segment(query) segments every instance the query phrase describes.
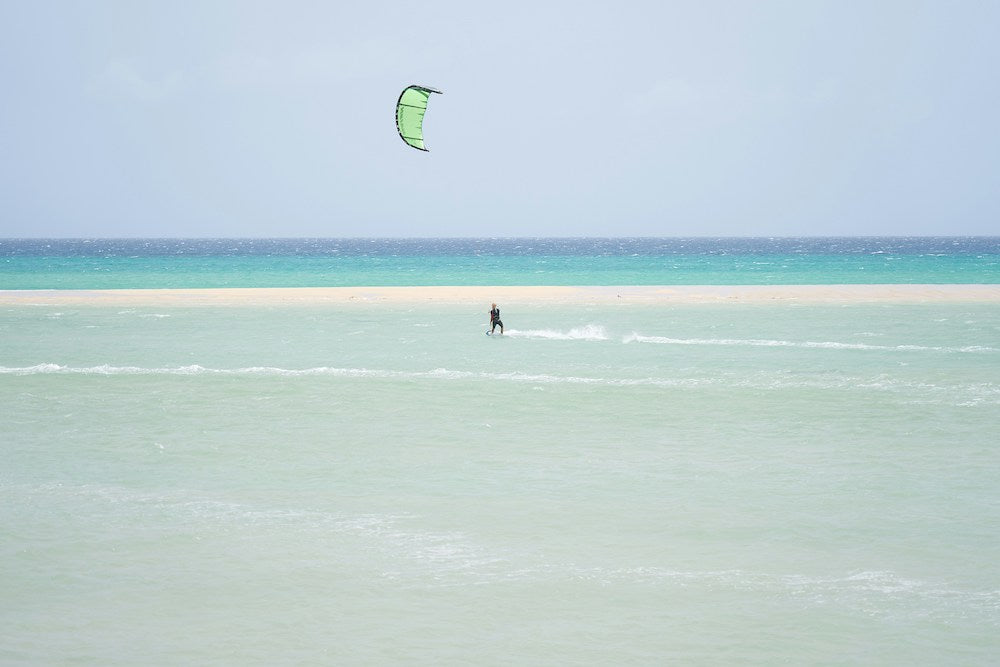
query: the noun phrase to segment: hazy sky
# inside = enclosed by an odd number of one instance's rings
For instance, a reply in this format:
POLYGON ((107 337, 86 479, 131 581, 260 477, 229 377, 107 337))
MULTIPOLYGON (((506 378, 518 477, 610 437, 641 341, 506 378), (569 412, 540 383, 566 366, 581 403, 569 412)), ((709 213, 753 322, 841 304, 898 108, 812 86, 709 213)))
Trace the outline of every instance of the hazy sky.
POLYGON ((686 2, 247 2, 59 2, 0 0, 0 236, 500 236, 1000 234, 1000 2, 886 0, 686 2), (429 154, 406 146, 395 133, 394 106, 400 90, 411 82, 436 87, 424 125, 429 154))

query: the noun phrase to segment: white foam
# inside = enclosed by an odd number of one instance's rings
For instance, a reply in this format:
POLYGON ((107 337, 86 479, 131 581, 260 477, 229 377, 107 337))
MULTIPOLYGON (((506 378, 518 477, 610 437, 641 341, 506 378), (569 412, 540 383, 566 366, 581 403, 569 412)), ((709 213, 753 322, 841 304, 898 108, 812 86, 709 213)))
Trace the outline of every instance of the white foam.
POLYGON ((865 390, 909 395, 910 401, 967 405, 1000 403, 1000 387, 993 383, 941 384, 910 382, 884 375, 861 377, 836 374, 802 375, 779 372, 750 375, 726 373, 721 375, 677 377, 595 377, 517 372, 485 372, 437 368, 425 371, 412 371, 360 368, 318 367, 299 369, 259 366, 226 369, 208 368, 196 364, 173 367, 102 366, 74 367, 51 363, 24 367, 0 367, 0 375, 26 376, 52 374, 116 376, 140 375, 250 377, 329 377, 353 379, 514 382, 538 386, 557 385, 585 385, 626 388, 630 387, 681 388, 717 387, 762 390, 812 389, 821 390, 865 390))
POLYGON ((1000 351, 1000 349, 986 346, 941 347, 906 344, 893 346, 862 343, 850 343, 831 341, 796 341, 765 339, 723 339, 677 338, 658 336, 648 336, 633 332, 621 340, 626 344, 635 342, 668 345, 713 346, 758 347, 781 347, 844 350, 945 352, 950 353, 991 353, 1000 351))
POLYGON ((56 373, 65 371, 66 367, 50 363, 42 363, 34 366, 19 368, 0 367, 0 373, 19 375, 29 375, 47 373, 56 373))
POLYGON ((506 329, 505 335, 522 338, 556 340, 575 340, 598 341, 608 340, 608 336, 604 327, 599 325, 590 324, 581 327, 573 328, 567 331, 563 331, 547 329, 527 330, 506 329))
POLYGON ((537 384, 593 384, 609 386, 632 386, 641 385, 670 386, 687 385, 691 383, 691 379, 617 378, 587 377, 515 372, 478 372, 438 368, 427 371, 403 371, 379 369, 356 368, 318 367, 299 369, 288 369, 276 367, 260 366, 227 369, 207 368, 196 364, 176 367, 154 367, 118 366, 104 365, 84 367, 73 367, 57 364, 48 363, 27 367, 0 367, 0 374, 19 375, 59 374, 76 375, 176 375, 185 376, 197 375, 222 376, 274 376, 279 377, 327 376, 353 378, 399 379, 474 380, 519 382, 537 384))

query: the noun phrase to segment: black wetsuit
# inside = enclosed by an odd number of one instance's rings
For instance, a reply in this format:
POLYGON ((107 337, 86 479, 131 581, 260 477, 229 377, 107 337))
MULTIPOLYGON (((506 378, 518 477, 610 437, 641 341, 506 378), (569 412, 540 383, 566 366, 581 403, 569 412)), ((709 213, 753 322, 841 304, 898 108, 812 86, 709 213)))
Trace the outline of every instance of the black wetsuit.
POLYGON ((490 313, 491 321, 491 333, 498 325, 503 331, 503 324, 500 318, 500 311, 498 307, 491 309, 490 313))

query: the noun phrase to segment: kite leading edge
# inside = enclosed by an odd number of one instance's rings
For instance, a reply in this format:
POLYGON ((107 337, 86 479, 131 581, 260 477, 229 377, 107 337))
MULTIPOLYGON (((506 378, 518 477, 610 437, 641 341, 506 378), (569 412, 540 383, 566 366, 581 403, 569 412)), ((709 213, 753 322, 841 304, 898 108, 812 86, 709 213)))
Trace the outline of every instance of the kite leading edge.
POLYGON ((398 132, 403 141, 413 147, 424 151, 428 151, 424 143, 422 125, 423 119, 431 93, 443 94, 438 90, 426 86, 410 85, 402 91, 396 104, 396 123, 398 132))

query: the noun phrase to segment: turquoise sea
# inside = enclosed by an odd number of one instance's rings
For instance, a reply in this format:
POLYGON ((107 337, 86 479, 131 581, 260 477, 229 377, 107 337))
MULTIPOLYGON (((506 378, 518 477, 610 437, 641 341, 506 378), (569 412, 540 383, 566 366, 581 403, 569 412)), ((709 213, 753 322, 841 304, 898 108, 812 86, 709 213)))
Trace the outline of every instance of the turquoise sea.
MULTIPOLYGON (((456 664, 792 664, 989 665, 1000 659, 1000 304, 680 304, 667 306, 500 303, 507 335, 484 337, 491 295, 485 287, 482 307, 388 303, 202 306, 0 305, 0 664, 456 664)), ((642 253, 655 240, 622 240, 626 253, 589 254, 565 240, 484 240, 487 252, 443 254, 444 241, 319 241, 372 247, 342 264, 329 254, 207 251, 168 254, 138 251, 138 242, 177 248, 177 241, 2 241, 0 289, 250 285, 315 284, 564 284, 933 282, 998 283, 997 239, 836 240, 803 240, 800 253, 787 250, 793 240, 697 240, 699 251, 642 253), (411 244, 431 244, 426 269, 411 244), (104 243, 103 254, 78 249, 104 243)), ((273 248, 306 241, 230 241, 273 248)))
POLYGON ((1000 237, 865 238, 660 238, 384 239, 0 239, 0 289, 86 289, 460 285, 711 285, 774 284, 1000 283, 1000 237))

